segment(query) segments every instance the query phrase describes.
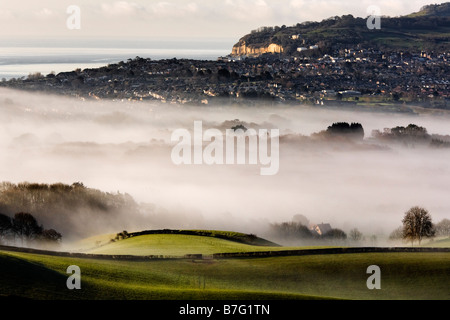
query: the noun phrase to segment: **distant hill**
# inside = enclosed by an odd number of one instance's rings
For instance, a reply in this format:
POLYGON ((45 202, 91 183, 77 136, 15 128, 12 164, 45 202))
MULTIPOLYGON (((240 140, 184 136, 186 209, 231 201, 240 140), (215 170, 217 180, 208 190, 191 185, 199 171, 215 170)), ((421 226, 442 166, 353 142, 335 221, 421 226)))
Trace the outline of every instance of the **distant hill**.
POLYGON ((430 16, 435 17, 446 17, 450 16, 450 2, 446 2, 448 3, 440 4, 441 5, 435 4, 427 5, 421 8, 419 12, 410 14, 406 17, 430 16))
POLYGON ((231 55, 236 56, 244 55, 253 56, 259 56, 263 54, 272 53, 284 55, 302 55, 309 51, 309 54, 317 53, 322 55, 326 53, 331 53, 335 50, 350 47, 373 48, 385 51, 394 50, 405 50, 414 51, 429 50, 442 52, 450 50, 450 2, 439 5, 429 5, 424 7, 418 12, 399 17, 381 17, 381 29, 368 29, 367 24, 367 18, 355 17, 348 15, 331 17, 320 22, 305 22, 289 27, 285 26, 267 27, 262 27, 244 36, 234 45, 231 55))
POLYGON ((222 239, 248 245, 257 246, 280 246, 275 243, 259 237, 253 234, 247 234, 236 232, 225 231, 209 230, 176 230, 164 229, 162 230, 148 230, 128 234, 132 237, 145 235, 164 234, 175 234, 199 236, 210 237, 222 239))
POLYGON ((282 250, 283 247, 264 239, 260 238, 233 232, 214 231, 202 230, 153 230, 130 234, 128 238, 112 241, 106 244, 91 248, 85 252, 93 254, 125 255, 144 256, 176 256, 178 257, 191 254, 204 254, 208 255, 216 253, 251 252, 257 252, 277 250, 282 250), (249 241, 251 237, 253 241, 249 241))

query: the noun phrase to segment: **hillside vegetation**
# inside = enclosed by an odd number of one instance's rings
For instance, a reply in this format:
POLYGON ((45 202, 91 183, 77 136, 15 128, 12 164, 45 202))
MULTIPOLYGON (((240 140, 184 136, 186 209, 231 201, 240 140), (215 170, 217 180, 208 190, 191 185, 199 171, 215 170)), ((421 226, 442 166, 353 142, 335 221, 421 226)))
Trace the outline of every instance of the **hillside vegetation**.
POLYGON ((293 26, 262 27, 242 37, 234 47, 238 48, 243 46, 256 48, 267 47, 271 44, 283 46, 283 53, 287 55, 297 54, 297 47, 307 47, 311 45, 319 45, 319 54, 330 53, 334 50, 356 45, 369 48, 377 48, 384 51, 395 50, 409 50, 418 51, 425 50, 445 52, 450 49, 450 2, 439 5, 424 6, 420 11, 406 16, 396 17, 381 16, 381 29, 368 29, 367 24, 367 18, 355 17, 348 15, 331 17, 320 22, 307 21, 293 26))
POLYGON ((87 187, 80 183, 69 185, 61 183, 48 184, 32 183, 27 182, 15 184, 3 181, 0 185, 0 213, 12 216, 16 213, 21 212, 31 213, 41 223, 60 232, 64 239, 79 239, 100 233, 129 227, 128 224, 138 221, 141 217, 138 205, 130 195, 119 193, 110 193, 87 187), (126 212, 127 219, 122 218, 126 212))

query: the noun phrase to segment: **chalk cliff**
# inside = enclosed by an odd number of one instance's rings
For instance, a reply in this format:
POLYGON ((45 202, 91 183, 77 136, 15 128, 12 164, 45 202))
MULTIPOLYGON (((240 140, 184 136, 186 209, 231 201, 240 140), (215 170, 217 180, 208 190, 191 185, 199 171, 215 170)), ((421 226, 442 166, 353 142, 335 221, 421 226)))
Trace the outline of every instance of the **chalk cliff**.
POLYGON ((258 44, 248 44, 244 41, 240 41, 233 47, 231 55, 234 56, 258 56, 267 53, 283 53, 284 51, 283 47, 280 45, 272 43, 268 45, 258 44))

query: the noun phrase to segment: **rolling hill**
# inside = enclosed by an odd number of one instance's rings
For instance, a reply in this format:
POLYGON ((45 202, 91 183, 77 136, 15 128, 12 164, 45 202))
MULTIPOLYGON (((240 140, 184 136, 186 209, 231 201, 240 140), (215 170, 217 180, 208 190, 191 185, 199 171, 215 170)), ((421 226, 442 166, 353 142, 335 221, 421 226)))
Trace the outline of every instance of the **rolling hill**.
POLYGON ((328 254, 323 255, 207 260, 173 259, 160 259, 149 261, 123 261, 112 259, 101 259, 54 256, 50 255, 0 251, 0 297, 12 296, 36 299, 140 300, 179 299, 210 300, 308 299, 361 299, 368 300, 423 299, 446 300, 450 299, 448 288, 448 271, 450 267, 449 253, 384 253, 328 254), (366 270, 368 265, 379 265, 382 273, 382 290, 368 290, 366 285, 367 275, 366 270), (82 290, 67 290, 66 285, 67 275, 66 270, 69 265, 78 265, 81 270, 82 290))
MULTIPOLYGON (((105 242, 110 235, 89 238, 83 245, 101 240, 105 241, 95 249, 87 250, 90 254, 76 254, 25 249, 21 251, 14 248, 0 247, 0 297, 16 297, 43 300, 53 299, 64 300, 238 300, 356 299, 371 300, 420 299, 446 300, 450 299, 448 288, 448 271, 450 267, 450 253, 447 249, 413 250, 377 252, 372 250, 354 252, 347 248, 334 248, 318 249, 314 254, 262 255, 209 257, 205 259, 194 257, 173 258, 168 255, 203 254, 234 252, 270 252, 274 253, 293 248, 243 243, 244 234, 231 232, 204 230, 158 230, 138 233, 134 236, 112 242, 105 242), (381 268, 382 290, 367 290, 366 281, 368 276, 366 270, 369 265, 377 265, 381 268), (66 286, 67 275, 66 268, 72 265, 80 266, 82 286, 81 290, 68 290, 66 286), (132 256, 120 259, 121 255, 143 255, 147 254, 167 255, 167 257, 136 259, 132 256)), ((268 244, 267 240, 261 239, 255 242, 268 244)))
POLYGON ((149 255, 182 256, 189 254, 202 254, 207 255, 216 253, 231 252, 269 251, 281 247, 277 246, 257 246, 219 238, 206 236, 183 234, 148 234, 133 237, 109 243, 90 250, 85 251, 86 253, 99 254, 122 255, 140 255, 144 256, 149 255))
POLYGON ((234 45, 231 55, 236 56, 244 55, 257 56, 268 53, 273 53, 285 55, 299 55, 298 48, 303 47, 308 48, 317 44, 317 52, 321 54, 330 54, 335 50, 351 47, 370 48, 386 51, 395 50, 418 51, 424 50, 444 52, 450 50, 450 1, 445 4, 425 6, 419 11, 406 16, 394 17, 381 16, 381 29, 368 29, 367 24, 367 18, 355 17, 351 15, 337 16, 318 22, 307 21, 293 26, 262 27, 244 36, 234 45))

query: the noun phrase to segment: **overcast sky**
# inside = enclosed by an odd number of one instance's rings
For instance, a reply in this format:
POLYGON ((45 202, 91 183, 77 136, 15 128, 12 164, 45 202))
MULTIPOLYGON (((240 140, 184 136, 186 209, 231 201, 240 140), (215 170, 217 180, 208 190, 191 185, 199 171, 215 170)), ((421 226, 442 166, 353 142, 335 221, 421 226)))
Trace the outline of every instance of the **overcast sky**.
POLYGON ((367 8, 372 5, 377 5, 383 15, 396 16, 418 11, 424 5, 434 3, 442 3, 446 1, 408 0, 357 0, 247 0, 190 0, 186 1, 176 0, 136 0, 132 1, 100 0, 49 0, 45 1, 25 0, 0 0, 0 38, 25 38, 30 37, 39 38, 64 37, 68 39, 95 37, 144 37, 150 39, 160 37, 176 38, 225 39, 238 39, 250 31, 261 26, 290 25, 309 20, 318 21, 333 16, 347 14, 363 17, 368 16, 367 8), (77 5, 81 11, 81 30, 69 30, 65 24, 69 16, 66 12, 69 5, 77 5))

